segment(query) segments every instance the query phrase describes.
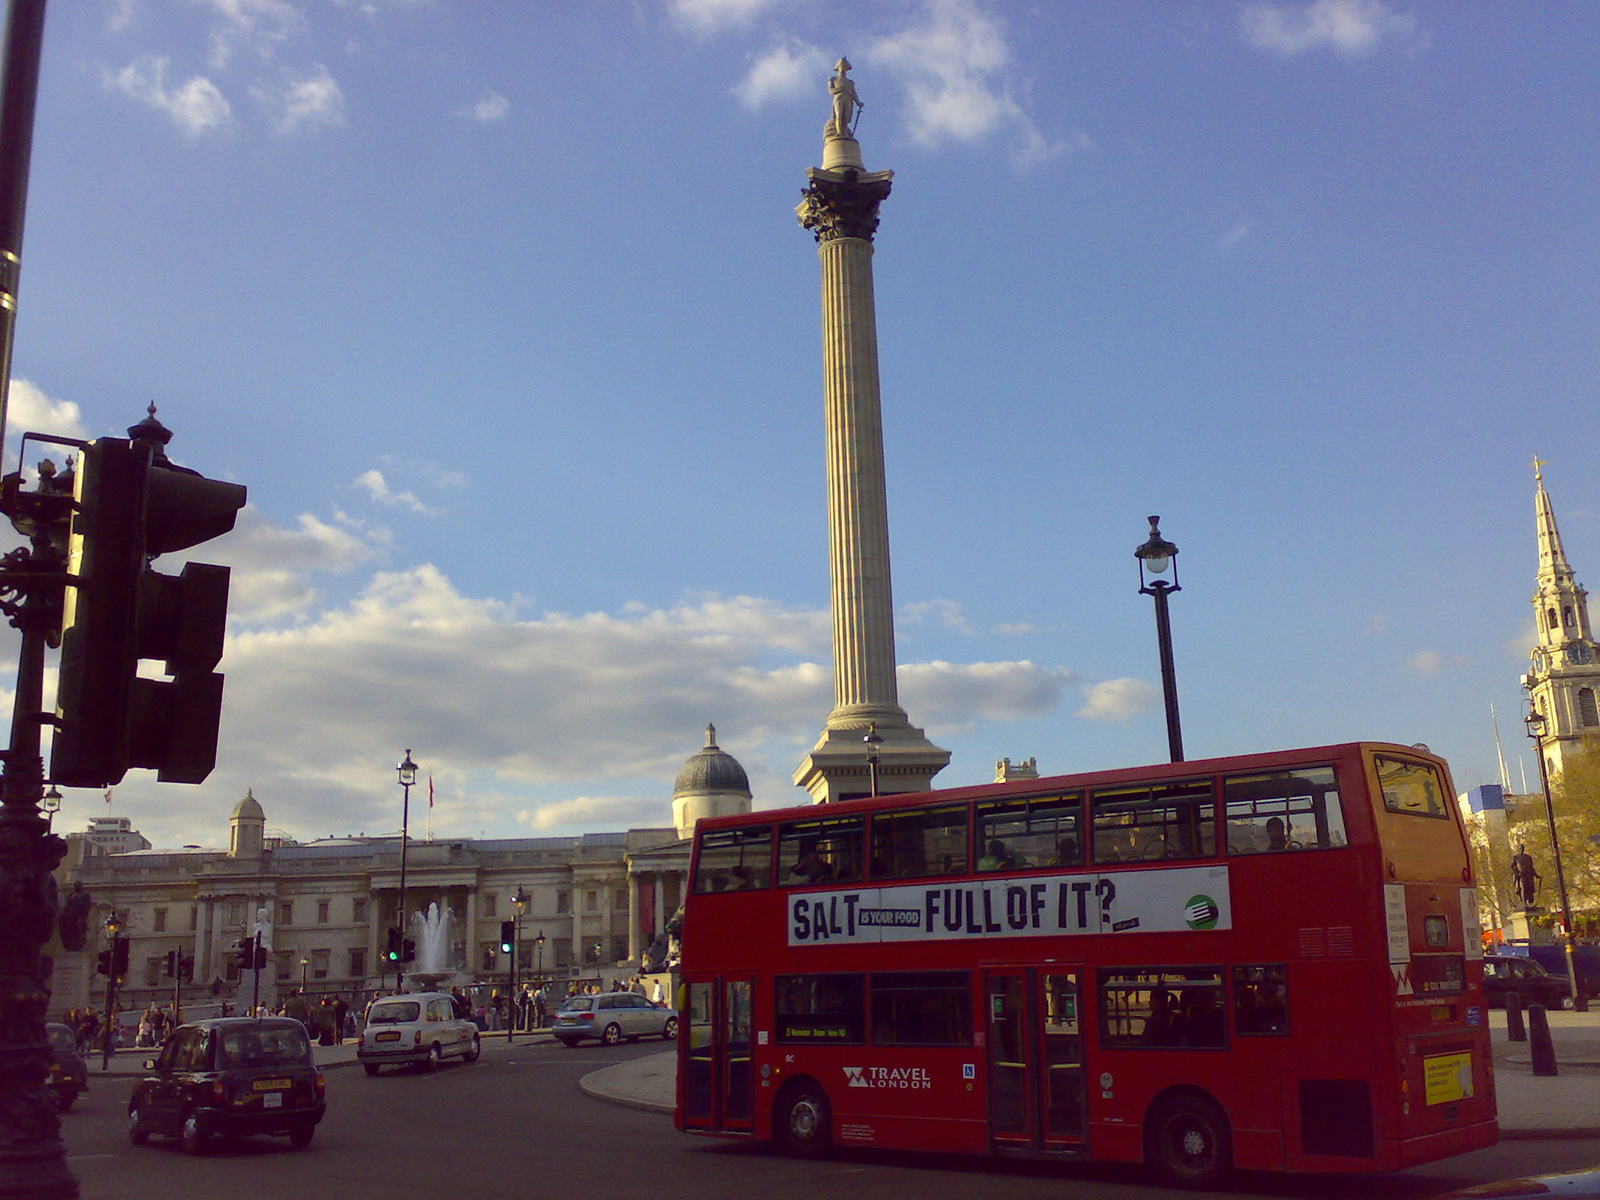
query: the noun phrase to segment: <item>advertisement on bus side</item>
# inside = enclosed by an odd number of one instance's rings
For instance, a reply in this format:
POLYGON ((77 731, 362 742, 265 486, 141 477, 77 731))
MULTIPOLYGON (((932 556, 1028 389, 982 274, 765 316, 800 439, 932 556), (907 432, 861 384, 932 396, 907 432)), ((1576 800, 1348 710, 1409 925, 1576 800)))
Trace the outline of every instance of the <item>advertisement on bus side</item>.
POLYGON ((787 905, 789 946, 1121 933, 1223 930, 1232 928, 1228 866, 1213 866, 1118 872, 1114 874, 1057 874, 949 883, 795 892, 787 905))

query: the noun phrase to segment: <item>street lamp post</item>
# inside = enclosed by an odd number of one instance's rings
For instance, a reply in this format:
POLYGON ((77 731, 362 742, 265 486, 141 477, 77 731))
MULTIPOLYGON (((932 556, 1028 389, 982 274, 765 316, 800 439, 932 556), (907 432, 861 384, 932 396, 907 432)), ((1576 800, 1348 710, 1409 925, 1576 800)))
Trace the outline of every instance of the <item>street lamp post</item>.
POLYGON ((1544 752, 1544 742, 1548 727, 1547 718, 1532 704, 1531 697, 1529 712, 1525 719, 1528 735, 1535 742, 1543 790, 1562 915, 1562 929, 1568 980, 1571 991, 1574 1011, 1587 1011, 1587 1001, 1581 988, 1575 960, 1573 924, 1558 836, 1548 769, 1544 752))
POLYGON ((535 939, 535 944, 537 956, 536 963, 536 973, 542 985, 543 982, 542 959, 543 950, 545 943, 545 936, 541 928, 535 939))
POLYGON ((1178 583, 1176 563, 1178 547, 1162 538, 1158 526, 1159 516, 1153 515, 1148 518, 1150 525, 1150 538, 1135 550, 1140 570, 1140 593, 1154 597, 1157 630, 1170 756, 1170 761, 1179 762, 1184 760, 1168 607, 1168 595, 1181 589, 1178 583), (1171 565, 1172 577, 1171 582, 1158 578, 1147 580, 1146 575, 1161 576, 1171 565))
POLYGON ((520 922, 530 898, 520 883, 512 898, 514 909, 512 947, 510 966, 510 993, 508 999, 508 1044, 512 1044, 517 1027, 520 1007, 520 997, 518 991, 518 979, 520 935, 520 922))
POLYGON ((307 975, 309 963, 309 958, 302 957, 300 961, 301 971, 301 983, 300 990, 303 997, 306 992, 308 979, 307 975))
POLYGON ((42 797, 41 808, 46 817, 47 825, 47 832, 53 832, 53 817, 61 808, 63 797, 61 792, 52 784, 42 797))
POLYGON ((871 798, 877 798, 879 793, 879 783, 878 772, 879 764, 878 749, 884 739, 876 733, 876 722, 870 722, 868 731, 863 740, 867 747, 867 756, 870 794, 871 798))
POLYGON ((400 991, 404 976, 404 950, 406 931, 406 884, 409 808, 409 790, 415 782, 418 768, 411 758, 411 750, 407 747, 404 760, 396 766, 398 781, 403 790, 402 836, 400 851, 398 896, 398 922, 400 931, 401 959, 397 964, 396 992, 400 991))

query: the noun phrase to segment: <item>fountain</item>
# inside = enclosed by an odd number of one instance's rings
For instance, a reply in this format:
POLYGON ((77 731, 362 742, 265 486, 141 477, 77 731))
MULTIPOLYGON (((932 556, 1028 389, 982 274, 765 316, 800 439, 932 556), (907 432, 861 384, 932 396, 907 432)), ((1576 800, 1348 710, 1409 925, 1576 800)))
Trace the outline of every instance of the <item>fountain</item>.
POLYGON ((427 911, 414 913, 411 920, 411 929, 416 947, 415 970, 408 972, 408 978, 424 990, 437 990, 443 981, 454 977, 458 974, 450 962, 452 944, 451 929, 454 923, 454 914, 449 908, 441 909, 437 901, 429 904, 427 911))

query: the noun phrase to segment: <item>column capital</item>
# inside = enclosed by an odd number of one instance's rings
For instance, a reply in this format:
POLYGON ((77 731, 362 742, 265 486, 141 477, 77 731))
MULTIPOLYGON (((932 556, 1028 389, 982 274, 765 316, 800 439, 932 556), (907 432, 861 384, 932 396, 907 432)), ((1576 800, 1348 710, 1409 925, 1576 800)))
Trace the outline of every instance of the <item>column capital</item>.
POLYGON ((811 181, 796 212, 800 225, 812 231, 819 245, 843 238, 855 238, 871 241, 879 222, 879 207, 892 188, 893 171, 869 173, 849 168, 839 171, 810 168, 808 174, 811 181))

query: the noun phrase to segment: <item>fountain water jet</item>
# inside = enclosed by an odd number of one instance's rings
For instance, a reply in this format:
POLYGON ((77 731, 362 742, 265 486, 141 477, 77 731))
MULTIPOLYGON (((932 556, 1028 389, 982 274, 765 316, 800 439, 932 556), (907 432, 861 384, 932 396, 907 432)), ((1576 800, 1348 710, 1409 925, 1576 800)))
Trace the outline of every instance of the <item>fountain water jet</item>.
POLYGON ((411 932, 416 944, 415 970, 408 973, 408 978, 427 990, 434 990, 442 981, 456 976, 457 972, 450 962, 454 913, 448 908, 441 909, 437 901, 429 904, 427 911, 414 913, 411 919, 411 932))

